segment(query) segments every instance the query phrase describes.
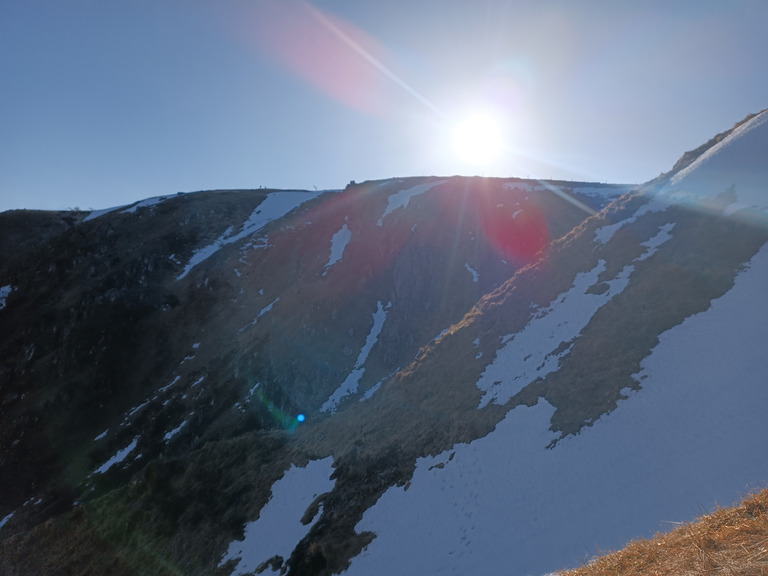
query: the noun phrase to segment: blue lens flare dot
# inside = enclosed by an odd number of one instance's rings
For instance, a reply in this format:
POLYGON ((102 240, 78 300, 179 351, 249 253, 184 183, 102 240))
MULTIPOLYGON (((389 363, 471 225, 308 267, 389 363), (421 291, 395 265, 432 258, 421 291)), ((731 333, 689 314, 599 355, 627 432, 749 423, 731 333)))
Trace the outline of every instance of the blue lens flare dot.
POLYGON ((299 423, 303 423, 306 419, 306 417, 303 413, 299 413, 296 418, 299 423))

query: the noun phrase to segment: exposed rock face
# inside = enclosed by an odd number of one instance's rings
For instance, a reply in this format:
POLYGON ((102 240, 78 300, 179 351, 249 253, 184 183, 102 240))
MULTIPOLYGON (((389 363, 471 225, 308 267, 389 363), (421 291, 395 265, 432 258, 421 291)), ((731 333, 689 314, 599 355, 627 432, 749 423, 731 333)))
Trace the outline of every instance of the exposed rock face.
MULTIPOLYGON (((730 292, 740 271, 768 241, 764 205, 756 204, 753 173, 749 198, 738 196, 740 184, 685 204, 674 173, 641 189, 595 184, 471 178, 410 178, 351 185, 342 191, 211 191, 154 199, 101 214, 16 212, 0 213, 0 565, 5 573, 104 571, 116 573, 223 574, 269 570, 300 574, 354 573, 355 558, 376 540, 375 532, 358 529, 364 516, 390 488, 408 485, 420 461, 491 434, 512 411, 541 403, 552 408, 550 450, 610 413, 631 393, 642 393, 641 368, 664 334, 730 292), (264 556, 236 554, 232 545, 246 536, 285 471, 330 457, 333 463, 332 488, 318 488, 301 520, 308 527, 286 553, 265 545, 264 556)), ((738 129, 753 136, 726 134, 706 150, 716 159, 719 145, 736 147, 766 130, 760 114, 738 129)), ((707 160, 686 159, 688 172, 707 160)), ((450 458, 434 467, 451 468, 450 458)))

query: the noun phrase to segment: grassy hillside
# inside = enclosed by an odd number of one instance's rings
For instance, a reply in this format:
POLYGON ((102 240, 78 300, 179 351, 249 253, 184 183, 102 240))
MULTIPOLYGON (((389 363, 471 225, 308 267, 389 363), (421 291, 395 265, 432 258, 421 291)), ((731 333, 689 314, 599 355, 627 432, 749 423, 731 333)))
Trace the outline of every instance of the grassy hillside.
POLYGON ((763 576, 768 575, 768 488, 746 498, 737 506, 730 508, 721 508, 689 524, 683 524, 668 533, 660 533, 650 540, 643 539, 632 542, 622 550, 598 557, 582 568, 561 573, 557 576, 647 576, 652 575, 679 576, 763 576))

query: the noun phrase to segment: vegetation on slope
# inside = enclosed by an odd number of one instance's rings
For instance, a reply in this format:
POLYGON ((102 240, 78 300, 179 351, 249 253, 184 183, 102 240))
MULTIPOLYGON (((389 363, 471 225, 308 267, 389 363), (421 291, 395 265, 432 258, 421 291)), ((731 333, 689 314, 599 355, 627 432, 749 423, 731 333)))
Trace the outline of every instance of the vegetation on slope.
POLYGON ((668 533, 659 533, 651 539, 643 539, 632 542, 622 550, 598 557, 585 566, 574 570, 559 573, 559 576, 625 576, 674 575, 697 576, 768 576, 768 488, 746 498, 737 506, 730 508, 721 508, 690 523, 681 525, 668 533))

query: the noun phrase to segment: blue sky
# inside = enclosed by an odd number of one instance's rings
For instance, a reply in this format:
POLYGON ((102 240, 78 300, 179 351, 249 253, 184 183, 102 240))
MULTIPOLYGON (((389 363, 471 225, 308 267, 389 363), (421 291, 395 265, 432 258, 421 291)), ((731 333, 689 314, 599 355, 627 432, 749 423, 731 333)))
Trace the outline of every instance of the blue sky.
POLYGON ((631 183, 643 182, 670 168, 677 158, 750 113, 768 107, 768 81, 764 59, 768 51, 768 2, 757 0, 656 2, 449 0, 366 2, 347 0, 132 0, 0 0, 0 208, 104 208, 162 194, 217 188, 342 188, 349 182, 402 176, 472 174, 631 183), (455 149, 456 126, 480 113, 494 121, 501 147, 492 158, 468 159, 455 149))

